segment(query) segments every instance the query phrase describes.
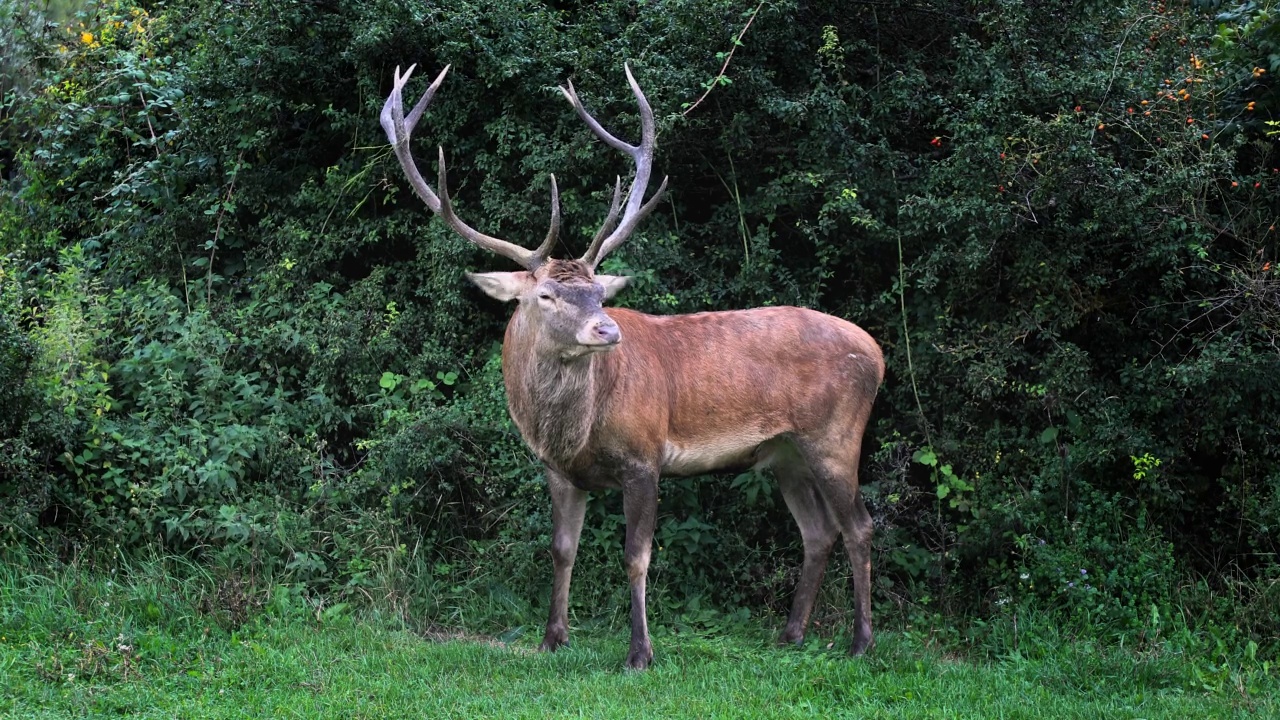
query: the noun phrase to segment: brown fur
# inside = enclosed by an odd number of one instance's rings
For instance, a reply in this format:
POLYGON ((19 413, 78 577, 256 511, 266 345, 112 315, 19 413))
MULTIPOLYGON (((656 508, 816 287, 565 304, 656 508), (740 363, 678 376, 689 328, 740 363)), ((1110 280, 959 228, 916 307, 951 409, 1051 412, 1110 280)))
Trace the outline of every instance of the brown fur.
POLYGON ((588 284, 593 281, 593 275, 591 269, 583 262, 579 260, 569 260, 553 259, 546 262, 537 272, 537 276, 565 284, 572 284, 577 283, 588 284))
MULTIPOLYGON (((656 511, 658 476, 666 474, 688 475, 756 464, 772 467, 805 542, 805 562, 784 641, 800 642, 834 540, 843 534, 855 576, 855 620, 853 652, 860 653, 870 644, 869 571, 870 520, 857 487, 861 440, 884 369, 882 352, 869 334, 849 322, 806 309, 787 307, 657 317, 621 308, 605 311, 621 330, 622 341, 615 349, 564 361, 543 335, 539 317, 521 303, 508 326, 502 355, 510 413, 530 447, 546 465, 553 500, 553 556, 556 568, 551 613, 542 647, 552 650, 567 641, 568 585, 583 519, 586 489, 621 488, 627 520, 626 564, 632 585, 632 646, 627 666, 646 667, 652 655, 645 611, 644 589, 656 511)), ((580 283, 579 267, 559 261, 537 271, 534 278, 580 283)))

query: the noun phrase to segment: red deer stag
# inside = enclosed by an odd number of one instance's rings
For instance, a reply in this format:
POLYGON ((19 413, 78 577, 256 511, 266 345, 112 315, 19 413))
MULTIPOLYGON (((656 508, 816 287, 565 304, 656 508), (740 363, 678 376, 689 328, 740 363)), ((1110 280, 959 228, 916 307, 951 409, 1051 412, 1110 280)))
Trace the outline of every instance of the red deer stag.
POLYGON ((589 490, 622 489, 626 524, 625 563, 630 582, 632 630, 627 668, 646 669, 653 657, 647 626, 645 589, 657 511, 659 477, 755 466, 771 468, 803 538, 804 560, 796 594, 781 642, 801 642, 832 547, 841 534, 852 566, 855 615, 851 654, 862 654, 871 643, 869 551, 873 525, 859 490, 858 473, 861 441, 884 370, 882 351, 867 332, 843 319, 791 306, 658 317, 601 305, 625 286, 628 278, 594 273, 602 259, 621 244, 660 200, 667 181, 645 202, 657 135, 653 112, 628 67, 625 74, 640 108, 641 142, 635 147, 610 134, 586 110, 570 82, 562 92, 591 130, 605 143, 631 157, 636 169, 623 205, 619 178, 609 214, 583 257, 573 261, 549 258, 560 224, 557 187, 551 178, 551 226, 544 242, 534 251, 476 231, 455 215, 447 188, 444 152, 439 152, 437 195, 421 176, 410 150, 410 134, 448 71, 447 66, 406 116, 401 93, 413 70, 395 72, 394 86, 381 113, 381 123, 411 186, 428 207, 470 242, 521 264, 523 271, 467 274, 490 297, 518 303, 505 331, 502 362, 509 412, 527 444, 544 464, 553 507, 552 552, 554 575, 549 617, 541 649, 553 651, 568 642, 568 593, 589 490))

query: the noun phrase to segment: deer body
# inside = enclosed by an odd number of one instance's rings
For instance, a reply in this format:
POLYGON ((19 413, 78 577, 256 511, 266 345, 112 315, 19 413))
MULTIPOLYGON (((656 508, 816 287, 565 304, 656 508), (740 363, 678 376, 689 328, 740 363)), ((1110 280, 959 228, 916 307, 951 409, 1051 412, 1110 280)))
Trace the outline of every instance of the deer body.
POLYGON ((628 279, 594 273, 598 263, 633 232, 661 197, 666 181, 649 201, 644 200, 657 136, 653 113, 628 68, 627 77, 640 106, 642 143, 633 147, 608 133, 587 112, 570 84, 561 90, 597 137, 633 158, 637 169, 623 204, 619 178, 608 216, 584 256, 576 261, 549 258, 559 230, 558 193, 553 175, 551 230, 535 251, 477 232, 454 214, 447 190, 444 154, 440 152, 437 195, 419 173, 409 148, 410 133, 448 71, 442 72, 408 115, 400 94, 413 69, 401 75, 397 67, 395 85, 380 118, 406 176, 427 206, 470 242, 521 263, 525 271, 467 274, 490 297, 518 303, 504 335, 503 370, 510 414, 528 445, 544 464, 552 502, 553 592, 542 649, 553 651, 568 641, 568 592, 590 490, 621 489, 626 523, 625 560, 630 584, 632 632, 627 668, 647 668, 653 655, 647 628, 645 590, 657 511, 659 478, 757 466, 770 468, 804 539, 804 563, 782 641, 800 643, 835 539, 842 537, 851 562, 854 600, 853 655, 870 646, 870 546, 872 523, 859 490, 858 471, 862 438, 884 370, 882 352, 867 332, 844 320, 803 308, 783 307, 664 316, 603 307, 603 303, 624 287, 628 279))
POLYGON ((883 359, 874 339, 854 324, 804 308, 776 307, 657 317, 625 309, 607 309, 627 342, 614 350, 565 361, 555 356, 539 357, 532 324, 523 323, 518 308, 508 326, 503 345, 503 366, 510 413, 527 444, 541 460, 584 489, 617 488, 620 482, 609 474, 608 462, 595 460, 625 453, 646 459, 663 475, 689 475, 768 464, 772 458, 770 441, 814 441, 836 420, 848 422, 866 413, 883 374, 883 359))

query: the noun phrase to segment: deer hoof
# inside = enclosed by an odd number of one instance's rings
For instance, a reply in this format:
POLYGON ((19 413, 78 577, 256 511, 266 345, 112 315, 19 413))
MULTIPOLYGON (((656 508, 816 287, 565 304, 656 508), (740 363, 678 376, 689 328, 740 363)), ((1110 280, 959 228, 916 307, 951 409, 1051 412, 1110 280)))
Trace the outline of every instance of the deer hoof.
POLYGON ((542 642, 539 647, 539 651, 544 652, 554 652, 558 649, 569 645, 568 634, 565 629, 548 629, 542 642))
POLYGON ((649 645, 639 649, 633 649, 629 654, 625 667, 629 671, 635 671, 646 670, 652 662, 653 657, 653 653, 649 645))
POLYGON ((793 645, 798 647, 802 647, 804 642, 804 633, 801 631, 794 631, 786 628, 780 636, 778 642, 779 646, 793 645))
POLYGON ((851 656, 860 656, 866 653, 872 644, 872 634, 869 626, 861 627, 857 630, 849 651, 851 656))

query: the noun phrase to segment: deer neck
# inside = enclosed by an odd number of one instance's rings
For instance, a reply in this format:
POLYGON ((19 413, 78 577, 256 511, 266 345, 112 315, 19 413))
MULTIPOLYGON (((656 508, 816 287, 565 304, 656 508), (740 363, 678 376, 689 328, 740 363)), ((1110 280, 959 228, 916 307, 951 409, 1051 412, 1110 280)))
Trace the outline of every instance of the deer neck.
POLYGON ((601 386, 605 355, 593 353, 567 360, 562 357, 559 350, 546 340, 536 323, 522 318, 518 309, 508 325, 503 348, 503 371, 510 414, 528 445, 541 460, 557 468, 566 469, 588 448, 591 431, 600 413, 597 388, 601 386))

